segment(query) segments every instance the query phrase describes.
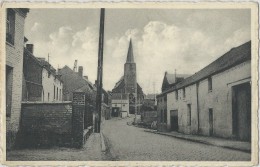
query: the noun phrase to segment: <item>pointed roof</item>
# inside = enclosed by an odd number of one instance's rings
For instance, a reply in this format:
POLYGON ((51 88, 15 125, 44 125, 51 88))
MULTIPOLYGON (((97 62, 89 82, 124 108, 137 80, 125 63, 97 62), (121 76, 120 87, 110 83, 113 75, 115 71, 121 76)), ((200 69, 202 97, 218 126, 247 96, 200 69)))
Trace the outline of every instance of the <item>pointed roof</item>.
POLYGON ((133 49, 132 46, 132 40, 130 39, 129 47, 128 50, 126 63, 134 63, 133 49))

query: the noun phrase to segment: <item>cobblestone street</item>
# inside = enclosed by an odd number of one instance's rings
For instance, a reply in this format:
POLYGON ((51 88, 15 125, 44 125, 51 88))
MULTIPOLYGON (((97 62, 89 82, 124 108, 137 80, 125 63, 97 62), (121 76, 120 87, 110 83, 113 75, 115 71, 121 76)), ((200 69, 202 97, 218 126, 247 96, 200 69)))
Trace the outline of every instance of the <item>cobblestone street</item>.
POLYGON ((114 118, 106 121, 103 127, 103 132, 106 142, 108 146, 107 157, 111 160, 134 161, 141 161, 145 160, 156 161, 162 160, 169 161, 211 161, 250 161, 250 154, 244 152, 223 148, 188 141, 166 136, 145 132, 143 128, 136 127, 127 125, 127 123, 134 119, 132 118, 122 119, 114 118))

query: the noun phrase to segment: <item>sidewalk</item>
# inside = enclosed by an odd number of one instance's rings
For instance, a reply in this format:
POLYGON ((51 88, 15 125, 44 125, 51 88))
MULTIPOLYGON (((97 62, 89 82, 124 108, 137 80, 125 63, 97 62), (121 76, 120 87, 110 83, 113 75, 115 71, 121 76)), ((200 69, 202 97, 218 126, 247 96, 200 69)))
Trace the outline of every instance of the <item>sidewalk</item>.
POLYGON ((7 161, 99 161, 104 159, 104 155, 101 149, 102 141, 101 137, 99 133, 92 133, 87 140, 87 141, 84 146, 80 149, 72 148, 59 147, 44 149, 25 149, 8 151, 7 154, 7 161))
POLYGON ((237 150, 249 153, 251 153, 251 143, 249 142, 238 141, 227 139, 212 137, 203 136, 193 135, 189 135, 176 132, 159 132, 155 130, 145 130, 143 131, 147 132, 164 135, 173 137, 190 141, 195 142, 211 145, 215 146, 220 147, 237 150))

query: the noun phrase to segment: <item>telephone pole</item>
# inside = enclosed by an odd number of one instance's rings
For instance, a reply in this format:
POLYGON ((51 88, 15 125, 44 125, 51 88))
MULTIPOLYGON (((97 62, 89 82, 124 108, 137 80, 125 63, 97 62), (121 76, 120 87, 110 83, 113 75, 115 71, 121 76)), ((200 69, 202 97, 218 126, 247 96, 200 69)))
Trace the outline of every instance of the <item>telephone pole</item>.
POLYGON ((101 8, 100 19, 100 23, 99 38, 99 42, 98 57, 98 61, 97 78, 97 88, 96 105, 96 109, 94 123, 94 132, 99 133, 100 133, 101 117, 102 99, 102 90, 103 84, 102 80, 103 70, 103 54, 104 36, 104 29, 105 13, 105 9, 103 8, 101 8))

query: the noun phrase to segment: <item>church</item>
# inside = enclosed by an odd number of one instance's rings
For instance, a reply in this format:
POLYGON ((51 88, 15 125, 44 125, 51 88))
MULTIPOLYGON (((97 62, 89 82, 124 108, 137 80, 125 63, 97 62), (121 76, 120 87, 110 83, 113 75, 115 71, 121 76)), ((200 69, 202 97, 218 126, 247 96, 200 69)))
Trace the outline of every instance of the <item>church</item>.
POLYGON ((136 64, 134 60, 132 41, 131 39, 130 39, 126 62, 124 65, 124 74, 120 79, 115 85, 115 86, 112 90, 112 99, 111 103, 112 107, 112 111, 111 115, 114 117, 120 116, 123 117, 129 116, 129 114, 138 114, 140 113, 140 109, 143 102, 144 96, 142 89, 138 83, 137 84, 137 79, 136 64))

